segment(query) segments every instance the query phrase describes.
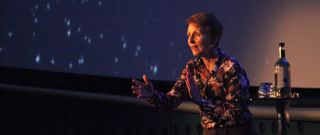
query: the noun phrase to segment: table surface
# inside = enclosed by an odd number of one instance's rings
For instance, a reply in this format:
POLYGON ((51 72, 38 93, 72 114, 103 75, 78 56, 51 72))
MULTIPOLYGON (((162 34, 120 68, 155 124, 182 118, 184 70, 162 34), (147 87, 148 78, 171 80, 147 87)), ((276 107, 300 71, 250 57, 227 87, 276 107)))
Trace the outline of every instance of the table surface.
POLYGON ((290 105, 292 107, 320 107, 320 98, 314 97, 300 97, 298 98, 251 98, 251 105, 271 106, 275 106, 277 102, 282 101, 287 101, 290 105))

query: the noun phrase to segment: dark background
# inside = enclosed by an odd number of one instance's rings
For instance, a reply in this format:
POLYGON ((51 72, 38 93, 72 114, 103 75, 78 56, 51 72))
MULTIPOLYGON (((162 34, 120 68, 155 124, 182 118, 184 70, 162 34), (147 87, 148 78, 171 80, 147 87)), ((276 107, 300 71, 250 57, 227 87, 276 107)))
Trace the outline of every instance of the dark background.
POLYGON ((277 58, 277 44, 282 41, 286 43, 287 56, 291 66, 293 87, 320 88, 320 83, 318 78, 320 65, 316 60, 319 56, 319 40, 320 29, 318 25, 320 21, 320 1, 278 0, 265 1, 261 0, 237 1, 226 1, 212 0, 208 1, 188 0, 177 0, 173 1, 167 0, 30 0, 26 1, 14 0, 1 0, 0 5, 0 65, 3 66, 42 70, 128 78, 140 78, 144 73, 154 80, 174 81, 179 75, 186 62, 192 55, 186 43, 186 30, 185 19, 196 12, 212 12, 220 19, 224 26, 224 33, 221 40, 221 46, 226 52, 239 60, 245 68, 253 86, 257 86, 262 82, 273 82, 273 66, 277 58))

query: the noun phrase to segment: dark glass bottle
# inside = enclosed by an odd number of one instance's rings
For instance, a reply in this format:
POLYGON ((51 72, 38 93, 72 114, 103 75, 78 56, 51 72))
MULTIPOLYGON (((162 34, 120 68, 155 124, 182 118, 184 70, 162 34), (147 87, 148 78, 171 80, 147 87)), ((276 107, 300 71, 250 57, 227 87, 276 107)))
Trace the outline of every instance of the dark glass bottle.
POLYGON ((285 43, 281 42, 280 44, 279 42, 279 57, 275 64, 275 87, 276 96, 285 97, 291 97, 291 80, 290 69, 290 65, 285 55, 285 43))

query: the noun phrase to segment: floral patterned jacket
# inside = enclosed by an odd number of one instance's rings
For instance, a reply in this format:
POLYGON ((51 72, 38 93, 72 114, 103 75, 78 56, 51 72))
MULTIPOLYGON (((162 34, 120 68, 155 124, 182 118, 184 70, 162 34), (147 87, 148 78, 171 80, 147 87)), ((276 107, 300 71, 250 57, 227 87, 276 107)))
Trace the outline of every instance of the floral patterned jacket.
MULTIPOLYGON (((205 128, 216 128, 238 126, 243 124, 251 120, 252 115, 248 108, 249 94, 249 81, 246 74, 244 70, 238 62, 233 58, 225 55, 225 53, 219 49, 218 61, 216 63, 216 68, 211 72, 207 70, 201 58, 196 58, 188 62, 188 67, 192 67, 193 76, 196 83, 200 91, 203 100, 198 104, 201 118, 201 125, 205 128)), ((189 95, 185 81, 186 79, 186 69, 184 69, 181 75, 172 88, 167 94, 157 91, 148 101, 156 107, 161 108, 174 108, 178 106, 182 101, 191 99, 189 95)))

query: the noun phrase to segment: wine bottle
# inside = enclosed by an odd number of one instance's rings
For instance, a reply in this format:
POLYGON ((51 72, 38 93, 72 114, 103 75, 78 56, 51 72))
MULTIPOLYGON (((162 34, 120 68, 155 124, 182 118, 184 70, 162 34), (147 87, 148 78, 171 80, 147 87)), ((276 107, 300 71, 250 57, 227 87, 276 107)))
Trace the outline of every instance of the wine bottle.
POLYGON ((285 55, 285 44, 286 43, 283 42, 279 43, 279 57, 275 64, 274 68, 275 68, 275 89, 276 96, 281 97, 291 97, 291 80, 290 69, 290 65, 285 55))

